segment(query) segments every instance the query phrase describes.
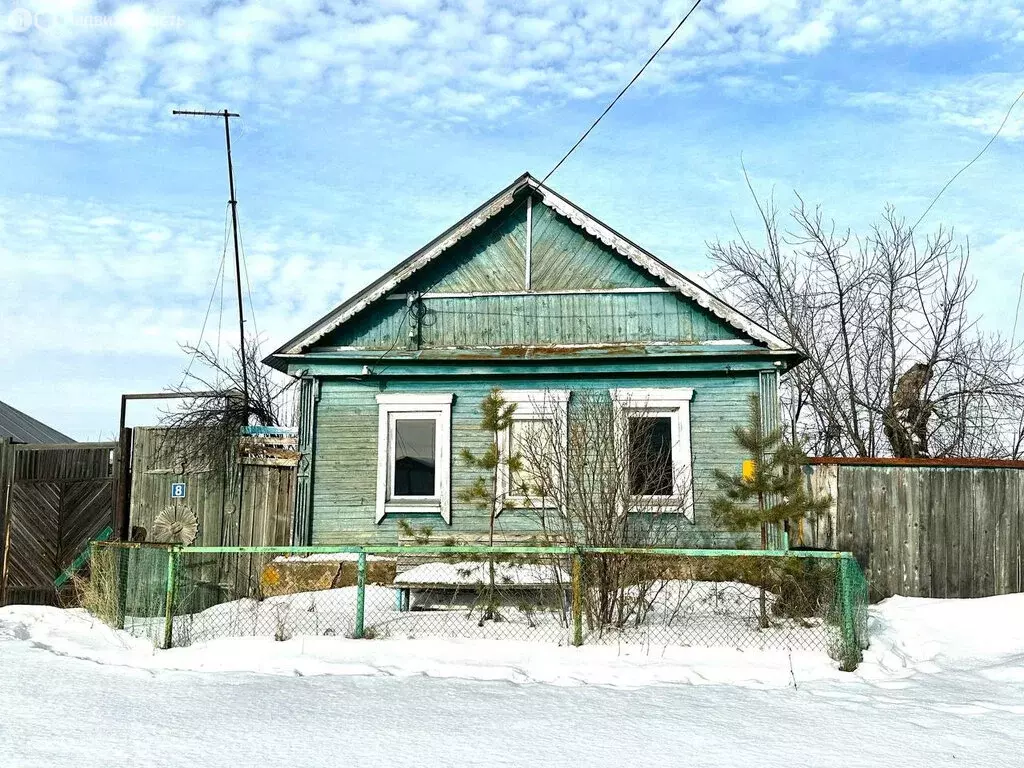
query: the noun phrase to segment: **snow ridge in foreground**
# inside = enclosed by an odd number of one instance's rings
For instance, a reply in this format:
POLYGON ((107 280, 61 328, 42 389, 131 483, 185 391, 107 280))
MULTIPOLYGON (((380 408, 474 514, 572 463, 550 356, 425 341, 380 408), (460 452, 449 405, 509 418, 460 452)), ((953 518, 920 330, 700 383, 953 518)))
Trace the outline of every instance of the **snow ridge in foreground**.
POLYGON ((10 606, 0 610, 0 644, 23 644, 39 650, 107 665, 145 669, 245 672, 284 675, 359 675, 418 676, 567 685, 639 686, 670 683, 717 684, 774 688, 817 680, 858 681, 884 685, 915 676, 947 671, 977 673, 992 681, 1024 683, 1024 594, 971 600, 935 600, 895 597, 871 608, 871 644, 857 673, 842 673, 824 653, 663 646, 567 647, 517 641, 421 639, 354 640, 337 637, 297 637, 280 643, 265 637, 222 638, 184 648, 157 651, 146 641, 108 627, 82 611, 33 606, 10 606))

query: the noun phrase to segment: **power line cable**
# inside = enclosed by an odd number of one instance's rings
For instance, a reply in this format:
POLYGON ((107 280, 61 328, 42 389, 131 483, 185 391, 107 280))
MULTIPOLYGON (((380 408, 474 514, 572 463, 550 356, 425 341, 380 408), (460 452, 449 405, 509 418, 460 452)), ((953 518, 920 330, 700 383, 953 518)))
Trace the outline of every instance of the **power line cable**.
POLYGON ((984 154, 1000 135, 1014 109, 1024 96, 1024 90, 1022 90, 1007 110, 997 130, 988 141, 975 156, 952 176, 933 198, 919 218, 911 228, 910 232, 913 233, 942 195, 955 181, 958 177, 972 166, 984 154))
MULTIPOLYGON (((602 120, 637 81, 655 59, 665 48, 701 4, 702 0, 696 0, 687 12, 640 68, 561 158, 540 180, 539 186, 543 187, 547 181, 583 143, 602 120)), ((377 359, 377 363, 383 360, 395 350, 401 335, 399 331, 395 337, 390 347, 377 359)), ((502 218, 505 220, 516 213, 526 202, 525 197, 502 218)), ((405 314, 399 324, 399 328, 403 327, 411 315, 411 304, 406 309, 405 314)), ((487 231, 485 236, 492 234, 498 227, 500 223, 494 223, 487 231)), ((380 374, 387 370, 389 365, 374 372, 380 374)))
POLYGON ((628 90, 640 77, 647 68, 668 44, 702 2, 702 0, 696 0, 690 9, 631 79, 622 89, 565 154, 541 180, 542 186, 573 153, 583 142, 628 90))
POLYGON ((251 286, 247 266, 244 244, 240 227, 238 233, 242 267, 242 271, 245 283, 246 293, 249 301, 250 311, 257 348, 259 345, 259 335, 258 326, 256 321, 254 305, 251 292, 251 286))
POLYGON ((1018 295, 1014 315, 1014 322, 1009 345, 1011 349, 1013 348, 1017 329, 1020 311, 1022 296, 1024 296, 1024 273, 1023 271, 1019 283, 1018 295))
POLYGON ((225 275, 226 253, 227 240, 225 235, 225 249, 222 258, 220 274, 220 303, 218 321, 216 354, 218 360, 220 359, 221 349, 222 329, 224 310, 225 275))
MULTIPOLYGON (((995 132, 975 156, 958 170, 943 186, 933 198, 918 219, 910 229, 904 242, 912 238, 918 226, 931 210, 945 191, 953 184, 958 177, 966 171, 983 156, 1001 134, 1017 104, 1024 98, 1024 89, 1017 96, 1006 111, 1000 124, 995 132)), ((1022 295, 1024 295, 1024 272, 1022 272, 1015 311, 1013 328, 1010 339, 1010 347, 1013 347, 1018 324, 1022 295)))
MULTIPOLYGON (((226 224, 223 251, 218 270, 215 276, 215 280, 199 335, 199 339, 193 350, 193 353, 186 368, 178 388, 181 389, 185 383, 201 347, 207 325, 212 307, 213 301, 217 293, 218 282, 222 282, 223 271, 226 257, 227 241, 227 226, 226 224)), ((226 204, 226 220, 228 213, 228 207, 226 204)))

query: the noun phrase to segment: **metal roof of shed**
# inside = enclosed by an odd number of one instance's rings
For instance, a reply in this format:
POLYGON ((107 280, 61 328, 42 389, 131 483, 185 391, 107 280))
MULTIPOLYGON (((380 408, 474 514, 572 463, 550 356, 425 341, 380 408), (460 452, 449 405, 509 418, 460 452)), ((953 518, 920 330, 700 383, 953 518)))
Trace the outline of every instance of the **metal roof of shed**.
POLYGON ((76 442, 73 439, 0 400, 0 439, 7 438, 16 443, 35 443, 56 444, 76 442))

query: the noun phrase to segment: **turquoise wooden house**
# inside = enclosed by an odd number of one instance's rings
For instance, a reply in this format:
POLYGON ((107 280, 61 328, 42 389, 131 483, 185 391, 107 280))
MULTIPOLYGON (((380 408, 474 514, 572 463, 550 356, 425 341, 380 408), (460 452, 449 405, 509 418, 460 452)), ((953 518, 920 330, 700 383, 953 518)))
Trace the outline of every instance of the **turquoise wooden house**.
MULTIPOLYGON (((714 467, 737 472, 743 459, 730 430, 746 422, 750 394, 759 393, 768 422, 778 419, 778 376, 801 359, 794 349, 715 295, 526 173, 360 292, 287 342, 265 362, 300 380, 300 463, 294 531, 295 544, 392 543, 400 541, 403 520, 469 539, 488 530, 489 514, 459 500, 459 491, 480 474, 458 461, 461 449, 478 450, 487 438, 479 428, 481 400, 495 387, 517 406, 517 421, 571 414, 573 397, 585 391, 603 393, 632 418, 650 418, 661 443, 645 450, 662 451, 671 467, 658 488, 636 489, 663 498, 690 498, 677 508, 671 544, 718 544, 707 510, 714 467)), ((502 529, 529 532, 537 521, 530 509, 502 511, 502 529)))

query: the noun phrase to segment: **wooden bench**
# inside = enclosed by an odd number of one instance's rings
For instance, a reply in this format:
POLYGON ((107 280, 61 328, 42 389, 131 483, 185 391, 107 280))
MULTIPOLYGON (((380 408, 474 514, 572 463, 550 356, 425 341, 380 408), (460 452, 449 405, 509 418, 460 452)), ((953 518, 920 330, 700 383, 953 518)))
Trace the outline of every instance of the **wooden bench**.
MULTIPOLYGON (((459 561, 456 555, 427 561, 420 555, 398 555, 395 581, 396 609, 400 611, 421 610, 437 607, 471 607, 479 602, 480 591, 489 584, 489 569, 487 559, 459 561), (415 569, 423 569, 421 574, 411 574, 415 569), (409 580, 404 578, 406 574, 413 575, 409 580), (435 569, 440 571, 435 575, 430 572, 435 569)), ((498 555, 496 586, 503 597, 513 596, 510 602, 541 606, 560 607, 571 589, 569 575, 563 571, 555 578, 554 563, 524 563, 523 567, 533 570, 522 575, 508 571, 520 567, 501 561, 503 556, 498 555)), ((500 537, 495 535, 494 547, 536 546, 536 534, 524 533, 502 533, 500 537)), ((471 534, 458 537, 458 546, 486 546, 490 543, 488 534, 471 534)), ((398 543, 403 546, 414 546, 422 543, 411 537, 402 535, 398 543)))

